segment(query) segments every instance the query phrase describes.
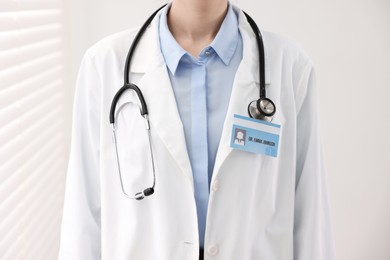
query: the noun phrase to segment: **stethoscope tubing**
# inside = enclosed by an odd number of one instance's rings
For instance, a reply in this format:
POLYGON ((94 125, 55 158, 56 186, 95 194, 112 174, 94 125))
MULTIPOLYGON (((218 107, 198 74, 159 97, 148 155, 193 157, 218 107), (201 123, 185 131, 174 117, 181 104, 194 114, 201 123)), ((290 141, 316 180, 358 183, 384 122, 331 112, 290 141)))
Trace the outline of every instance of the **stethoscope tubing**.
POLYGON ((265 56, 264 45, 261 32, 254 20, 244 11, 243 12, 247 19, 252 29, 255 33, 256 40, 258 44, 259 67, 260 84, 259 93, 259 97, 261 98, 265 98, 266 96, 265 81, 265 56))
POLYGON ((148 115, 148 112, 147 105, 141 90, 140 91, 139 87, 132 83, 128 83, 121 87, 115 95, 111 104, 109 118, 110 124, 115 124, 115 112, 117 104, 118 103, 119 99, 126 90, 134 90, 136 93, 140 102, 140 112, 142 116, 148 115))
POLYGON ((139 42, 147 28, 150 24, 158 12, 168 4, 164 4, 164 5, 157 9, 146 21, 142 26, 135 37, 132 43, 126 59, 124 73, 124 85, 128 84, 131 82, 129 80, 130 64, 136 48, 139 42))
MULTIPOLYGON (((158 12, 168 4, 165 4, 156 10, 144 23, 136 35, 132 43, 126 58, 124 70, 124 84, 114 96, 110 109, 109 120, 112 125, 113 135, 113 141, 115 144, 115 151, 121 188, 123 193, 127 198, 141 200, 145 197, 153 194, 156 183, 156 178, 154 158, 151 142, 150 128, 147 105, 141 90, 134 84, 129 81, 130 69, 130 65, 137 46, 144 33, 158 12), (117 143, 115 115, 116 107, 120 97, 126 90, 133 90, 137 94, 140 104, 140 114, 145 120, 145 127, 148 133, 148 138, 150 154, 152 163, 153 179, 153 185, 141 192, 138 192, 133 196, 127 193, 124 186, 117 143)), ((259 99, 249 103, 248 108, 249 116, 260 120, 271 121, 276 109, 274 104, 271 99, 266 98, 265 79, 265 57, 263 40, 260 30, 255 22, 244 10, 243 12, 255 35, 258 48, 260 85, 259 90, 259 99), (270 114, 265 107, 264 110, 259 104, 265 101, 272 105, 273 110, 270 114), (255 106, 251 107, 251 104, 255 104, 255 106), (251 112, 253 109, 254 113, 251 112)), ((123 106, 118 109, 121 110, 123 106)))

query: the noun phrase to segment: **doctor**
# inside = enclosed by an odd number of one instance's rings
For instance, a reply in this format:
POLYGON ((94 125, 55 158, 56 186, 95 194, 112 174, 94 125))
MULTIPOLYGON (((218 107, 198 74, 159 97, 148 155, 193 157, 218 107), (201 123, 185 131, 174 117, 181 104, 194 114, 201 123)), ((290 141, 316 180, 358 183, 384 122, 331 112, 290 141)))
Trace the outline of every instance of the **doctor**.
MULTIPOLYGON (((262 32, 265 48, 265 80, 267 95, 275 104, 276 112, 269 126, 280 126, 274 156, 234 148, 234 128, 237 117, 248 117, 248 103, 259 98, 259 67, 258 48, 253 31, 242 11, 225 0, 174 0, 159 11, 139 42, 130 65, 129 79, 141 90, 149 113, 150 131, 145 131, 144 118, 140 116, 139 101, 135 91, 126 91, 119 99, 115 110, 117 154, 108 117, 113 98, 123 83, 124 66, 128 50, 138 30, 128 30, 106 37, 88 49, 81 62, 75 97, 71 151, 67 178, 59 256, 59 260, 195 260, 200 259, 217 260, 335 260, 327 187, 322 158, 316 97, 315 75, 312 62, 305 52, 295 43, 281 36, 267 32, 262 32), (130 199, 124 195, 121 185, 121 178, 124 191, 132 194, 150 186, 156 180, 153 194, 141 200, 130 199)), ((246 144, 251 133, 247 131, 246 144)), ((254 120, 255 127, 262 123, 254 120)))

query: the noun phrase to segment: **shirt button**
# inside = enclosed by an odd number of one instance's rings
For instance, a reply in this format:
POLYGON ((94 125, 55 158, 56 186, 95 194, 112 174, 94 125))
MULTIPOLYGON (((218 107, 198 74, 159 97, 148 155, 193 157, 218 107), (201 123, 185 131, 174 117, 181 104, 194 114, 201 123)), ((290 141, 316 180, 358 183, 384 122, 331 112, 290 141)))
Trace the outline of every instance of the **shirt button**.
POLYGON ((208 56, 212 53, 209 51, 205 51, 205 55, 208 56))
POLYGON ((207 250, 208 255, 213 256, 217 255, 218 253, 218 246, 216 245, 210 245, 207 250))
POLYGON ((218 190, 220 186, 220 184, 218 180, 215 180, 213 183, 212 187, 212 191, 214 191, 214 192, 218 191, 218 190))

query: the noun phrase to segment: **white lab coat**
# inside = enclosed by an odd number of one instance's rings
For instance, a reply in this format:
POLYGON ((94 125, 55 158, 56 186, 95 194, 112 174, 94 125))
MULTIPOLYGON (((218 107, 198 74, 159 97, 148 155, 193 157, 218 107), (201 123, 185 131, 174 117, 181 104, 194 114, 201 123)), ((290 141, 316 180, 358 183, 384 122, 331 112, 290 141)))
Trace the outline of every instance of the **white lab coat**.
MULTIPOLYGON (((157 30, 158 18, 154 20, 141 40, 131 67, 130 79, 138 84, 146 100, 149 111, 152 143, 157 179, 155 194, 141 201, 130 200, 123 195, 120 187, 111 127, 109 123, 109 110, 113 96, 123 84, 124 63, 128 50, 137 30, 128 30, 107 37, 88 49, 81 63, 75 97, 71 151, 66 186, 59 260, 197 260, 199 252, 197 218, 192 174, 182 126, 166 67, 159 46, 157 30)), ((243 58, 236 75, 227 112, 211 182, 205 238, 205 260, 335 260, 327 187, 322 158, 316 97, 315 77, 312 62, 297 44, 273 33, 263 32, 266 55, 266 74, 267 96, 275 102, 277 110, 273 122, 282 124, 278 157, 274 158, 232 149, 230 143, 233 115, 238 114, 246 116, 248 103, 258 98, 259 86, 257 45, 251 29, 244 16, 240 13, 239 28, 243 41, 243 58)), ((120 158, 126 189, 130 193, 135 193, 149 187, 152 182, 152 174, 147 135, 138 109, 129 106, 118 115, 118 137, 120 158)), ((120 105, 129 100, 136 100, 134 94, 129 92, 119 101, 120 105)))

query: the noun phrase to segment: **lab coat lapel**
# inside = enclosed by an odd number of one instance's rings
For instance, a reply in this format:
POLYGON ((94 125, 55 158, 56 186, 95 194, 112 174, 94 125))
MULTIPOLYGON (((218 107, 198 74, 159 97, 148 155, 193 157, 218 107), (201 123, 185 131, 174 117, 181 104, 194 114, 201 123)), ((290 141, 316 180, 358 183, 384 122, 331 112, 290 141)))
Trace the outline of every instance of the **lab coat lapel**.
MULTIPOLYGON (((253 35, 253 32, 244 15, 239 9, 236 9, 240 15, 239 16, 239 27, 243 43, 243 58, 237 70, 232 89, 229 105, 224 123, 223 129, 217 154, 213 172, 213 179, 217 177, 224 162, 226 161, 233 150, 230 145, 234 114, 248 116, 247 108, 250 101, 259 99, 259 77, 258 68, 259 64, 258 59, 258 49, 256 41, 253 35)), ((270 83, 270 74, 267 55, 267 50, 265 45, 265 62, 266 66, 265 81, 268 86, 270 83)))
POLYGON ((165 62, 160 50, 158 34, 158 14, 142 38, 136 50, 130 69, 131 73, 145 73, 138 84, 144 96, 148 108, 151 131, 155 131, 171 154, 172 158, 176 161, 179 167, 186 176, 193 182, 191 167, 187 151, 183 127, 178 111, 176 102, 165 62))
MULTIPOLYGON (((158 14, 142 38, 134 55, 130 70, 133 73, 145 73, 138 85, 143 93, 148 107, 150 120, 152 131, 155 130, 184 174, 193 182, 192 172, 185 141, 183 126, 179 115, 175 98, 171 85, 167 69, 159 47, 158 30, 158 14)), ((233 86, 228 109, 226 116, 214 167, 213 174, 213 179, 217 176, 223 164, 233 150, 230 147, 230 140, 234 114, 247 115, 247 107, 249 102, 258 98, 259 88, 259 84, 257 46, 252 30, 244 15, 238 8, 234 7, 239 14, 239 27, 243 43, 243 59, 237 71, 233 86)), ((266 75, 265 76, 266 84, 270 84, 270 74, 267 56, 267 47, 265 42, 266 75)))

